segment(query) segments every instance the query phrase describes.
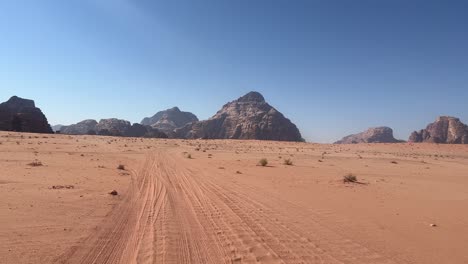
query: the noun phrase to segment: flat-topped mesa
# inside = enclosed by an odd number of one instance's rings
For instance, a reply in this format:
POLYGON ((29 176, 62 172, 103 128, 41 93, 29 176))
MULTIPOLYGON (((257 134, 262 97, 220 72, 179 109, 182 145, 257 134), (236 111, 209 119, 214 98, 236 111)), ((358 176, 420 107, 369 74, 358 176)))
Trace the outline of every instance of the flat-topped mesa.
POLYGON ((413 142, 417 143, 421 142, 434 143, 459 144, 468 144, 468 126, 461 122, 459 118, 448 116, 439 116, 434 123, 429 124, 426 128, 419 131, 415 131, 411 134, 409 138, 409 142, 413 142))
POLYGON ((252 139, 267 140, 290 141, 302 141, 301 135, 297 127, 281 113, 267 103, 262 95, 257 92, 250 92, 245 95, 235 100, 224 105, 214 116, 207 120, 189 123, 185 126, 174 131, 174 136, 178 138, 227 139, 252 139))
POLYGON ((35 104, 33 100, 25 99, 16 96, 12 96, 9 100, 5 102, 0 104, 0 130, 23 132, 44 133, 53 133, 52 129, 45 116, 39 108, 35 107, 35 104))
POLYGON ((349 135, 338 141, 333 144, 346 144, 369 143, 397 143, 402 141, 395 139, 393 135, 393 131, 391 128, 383 126, 384 127, 378 127, 370 128, 363 132, 356 134, 349 135))

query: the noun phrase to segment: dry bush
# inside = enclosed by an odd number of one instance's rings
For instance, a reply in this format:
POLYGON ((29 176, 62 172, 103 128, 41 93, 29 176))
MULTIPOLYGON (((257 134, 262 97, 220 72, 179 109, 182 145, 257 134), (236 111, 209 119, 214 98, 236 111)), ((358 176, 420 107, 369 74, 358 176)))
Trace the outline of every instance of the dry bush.
POLYGON ((125 170, 125 165, 121 164, 119 164, 117 168, 119 170, 125 170))
POLYGON ((266 158, 262 158, 259 162, 258 164, 261 166, 266 166, 268 164, 268 160, 266 158))
POLYGON ((28 164, 30 166, 36 167, 41 166, 43 166, 42 162, 41 162, 37 160, 34 161, 28 164))
POLYGON ((292 160, 288 158, 289 159, 285 159, 283 162, 284 165, 289 165, 289 166, 293 165, 293 161, 292 160))
POLYGON ((357 181, 357 176, 356 176, 353 174, 350 173, 344 176, 343 177, 343 182, 346 183, 356 183, 357 181))

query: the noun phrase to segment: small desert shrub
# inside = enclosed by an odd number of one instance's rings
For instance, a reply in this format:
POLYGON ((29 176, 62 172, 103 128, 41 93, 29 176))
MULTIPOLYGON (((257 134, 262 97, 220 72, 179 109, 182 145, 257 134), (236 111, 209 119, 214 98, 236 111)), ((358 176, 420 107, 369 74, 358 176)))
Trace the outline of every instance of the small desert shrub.
POLYGON ((192 156, 189 152, 187 155, 186 153, 186 158, 191 159, 192 159, 192 156))
POLYGON ((290 159, 285 159, 283 163, 285 165, 289 165, 289 166, 293 165, 293 161, 290 159))
POLYGON ((343 182, 346 183, 353 183, 357 182, 357 177, 353 174, 349 173, 351 174, 348 174, 344 176, 343 177, 343 182))
POLYGON ((266 158, 262 158, 259 162, 258 164, 261 166, 266 166, 268 164, 268 160, 266 158))
POLYGON ((28 164, 30 166, 36 167, 41 166, 43 166, 42 162, 41 162, 37 160, 34 161, 28 164))
POLYGON ((119 164, 117 168, 117 169, 121 170, 125 170, 125 165, 121 164, 119 164))
POLYGON ((391 161, 392 164, 397 164, 399 163, 395 161, 391 161))

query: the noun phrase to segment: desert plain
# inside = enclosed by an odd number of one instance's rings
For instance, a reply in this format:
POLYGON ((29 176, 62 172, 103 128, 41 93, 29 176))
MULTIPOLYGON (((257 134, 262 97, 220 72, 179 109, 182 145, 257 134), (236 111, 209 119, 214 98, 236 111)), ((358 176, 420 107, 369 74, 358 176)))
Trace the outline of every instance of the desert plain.
POLYGON ((420 144, 360 144, 346 145, 230 140, 186 140, 57 135, 0 132, 0 263, 314 263, 342 263, 371 264, 386 263, 456 264, 468 263, 468 145, 420 144), (356 176, 358 182, 344 183, 343 177, 350 174, 356 176), (260 159, 267 159, 267 166, 259 166, 260 159), (288 158, 293 164, 284 164, 288 158), (108 194, 115 189, 117 195, 108 194))

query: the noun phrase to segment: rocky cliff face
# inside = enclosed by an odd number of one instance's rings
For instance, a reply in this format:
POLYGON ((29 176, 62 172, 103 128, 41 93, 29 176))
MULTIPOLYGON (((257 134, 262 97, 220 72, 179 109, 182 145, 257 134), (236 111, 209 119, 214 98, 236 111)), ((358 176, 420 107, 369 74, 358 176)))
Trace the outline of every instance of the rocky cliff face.
POLYGON ((393 143, 402 142, 394 138, 392 129, 388 127, 377 127, 371 128, 363 132, 356 134, 349 135, 338 141, 334 144, 345 144, 368 143, 393 143))
POLYGON ((181 128, 175 130, 175 137, 184 138, 224 139, 252 139, 269 140, 292 141, 302 141, 301 135, 298 129, 290 120, 286 118, 278 111, 267 103, 262 95, 257 92, 251 92, 236 100, 225 104, 214 116, 207 120, 190 123, 181 128))
POLYGON ((409 140, 411 142, 421 142, 436 143, 459 144, 468 144, 468 126, 462 123, 458 118, 446 116, 439 116, 434 123, 429 124, 426 128, 419 131, 415 131, 410 135, 409 140))
POLYGON ((0 130, 24 132, 43 133, 53 133, 53 132, 45 116, 39 108, 35 107, 35 104, 33 100, 24 99, 16 96, 13 96, 6 102, 0 104, 0 130))
POLYGON ((152 126, 152 127, 157 129, 166 133, 171 133, 175 129, 183 126, 191 122, 198 121, 198 118, 193 114, 189 112, 185 112, 181 111, 178 107, 173 107, 173 108, 158 112, 153 116, 148 118, 144 118, 141 122, 142 125, 152 126))

